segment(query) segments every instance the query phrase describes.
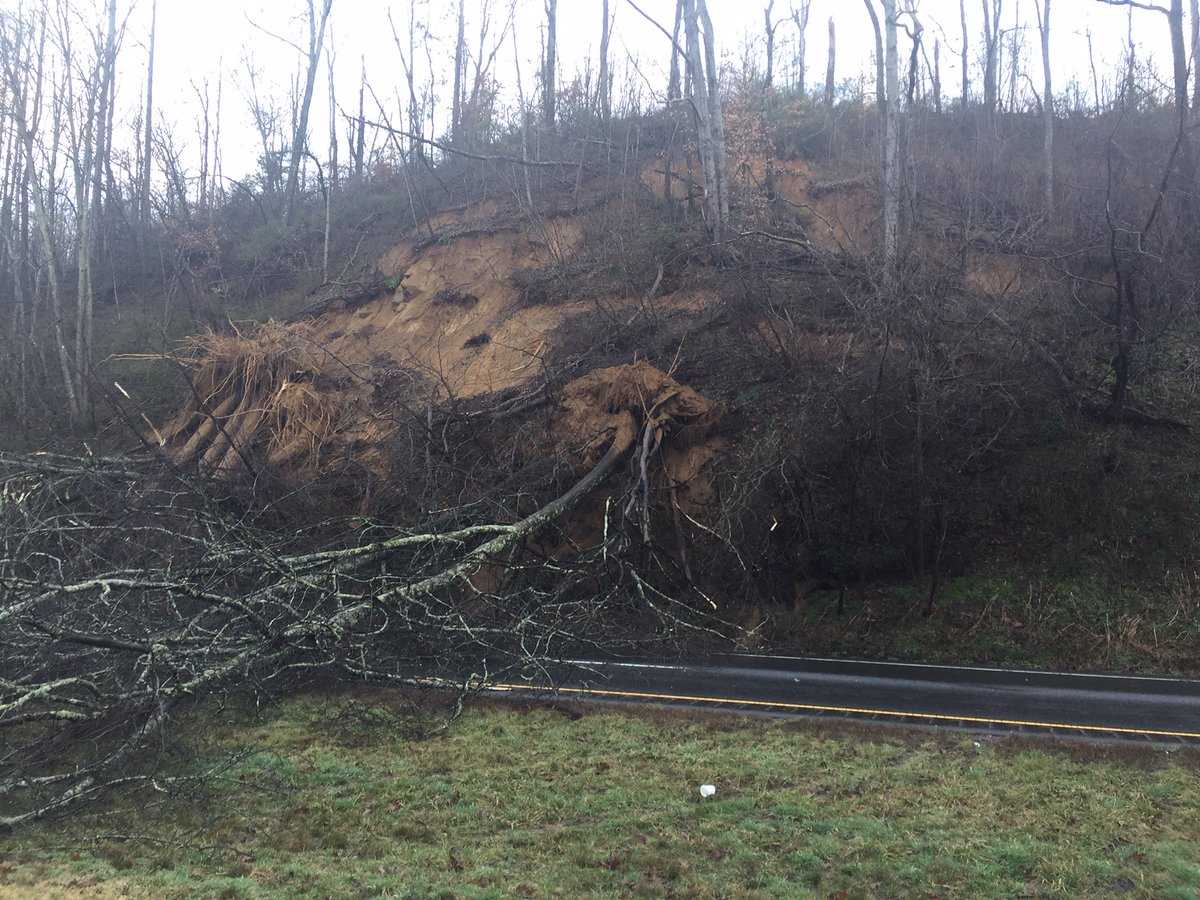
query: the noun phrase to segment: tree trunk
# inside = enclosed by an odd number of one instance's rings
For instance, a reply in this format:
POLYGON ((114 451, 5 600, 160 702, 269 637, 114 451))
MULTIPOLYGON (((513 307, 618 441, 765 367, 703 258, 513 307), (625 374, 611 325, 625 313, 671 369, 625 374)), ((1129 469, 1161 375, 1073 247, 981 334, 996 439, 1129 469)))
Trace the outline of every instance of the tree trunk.
POLYGON ((150 54, 146 66, 146 99, 145 132, 142 145, 142 184, 138 199, 138 219, 142 225, 143 234, 150 223, 150 177, 151 151, 154 144, 154 44, 158 21, 158 0, 152 0, 150 7, 150 54))
POLYGON ((984 69, 984 109, 989 125, 994 127, 998 92, 999 46, 1000 37, 999 22, 1002 9, 1002 0, 982 0, 984 19, 985 52, 984 69))
POLYGON ((941 101, 940 58, 940 39, 935 38, 934 55, 932 79, 932 85, 934 105, 935 112, 940 115, 942 110, 941 101))
POLYGON ((542 119, 545 126, 553 128, 556 118, 556 71, 557 67, 556 48, 557 0, 545 0, 545 9, 547 20, 546 45, 544 53, 542 79, 542 119))
POLYGON ((1170 6, 1167 13, 1172 48, 1174 96, 1176 109, 1180 115, 1185 115, 1190 107, 1189 97, 1188 68, 1189 60, 1185 42, 1183 18, 1183 0, 1170 0, 1170 6))
POLYGON ((727 174, 725 133, 719 79, 719 70, 715 48, 715 35, 712 22, 707 9, 707 0, 696 0, 698 13, 703 24, 703 40, 706 75, 708 82, 707 98, 709 107, 713 138, 715 143, 715 160, 720 222, 722 229, 729 218, 729 202, 727 174))
POLYGON ((773 87, 774 70, 775 28, 772 22, 772 15, 774 0, 770 0, 764 10, 764 23, 766 43, 766 69, 764 82, 767 89, 773 87))
POLYGON ((828 53, 824 93, 824 102, 827 107, 832 107, 834 101, 835 87, 835 73, 836 39, 834 18, 831 16, 828 21, 828 53))
POLYGON ((884 220, 883 251, 886 278, 890 281, 895 278, 899 237, 899 214, 900 198, 898 146, 899 142, 899 96, 896 0, 882 0, 884 15, 886 101, 884 132, 884 175, 883 196, 884 220))
POLYGON ((308 0, 309 45, 305 86, 298 112, 291 150, 285 204, 284 222, 290 222, 294 214, 294 208, 299 185, 300 166, 307 146, 308 118, 319 61, 322 50, 326 25, 333 0, 324 0, 318 22, 313 0, 308 0))
POLYGON ((667 96, 668 101, 682 98, 680 63, 679 36, 685 0, 676 0, 672 40, 670 71, 667 96))
POLYGON ((365 139, 364 102, 364 92, 366 83, 365 70, 365 55, 361 60, 362 70, 360 83, 358 125, 355 133, 354 156, 354 171, 356 180, 361 180, 364 173, 365 139))
POLYGON ((684 25, 687 56, 688 81, 691 87, 694 113, 697 120, 698 140, 704 183, 704 214, 710 237, 713 242, 720 241, 722 220, 716 164, 715 138, 708 95, 708 81, 704 74, 701 53, 697 4, 699 0, 684 0, 684 25))
POLYGON ((960 58, 961 72, 961 106, 965 110, 969 104, 970 94, 970 71, 968 50, 969 46, 969 35, 966 15, 965 0, 959 0, 960 9, 961 37, 962 41, 960 58))
POLYGON ((453 85, 451 135, 451 141, 456 144, 461 140, 463 79, 463 69, 465 62, 465 0, 459 0, 457 18, 457 29, 455 49, 453 85))
POLYGON ((874 0, 863 0, 871 21, 874 35, 876 67, 875 79, 876 85, 876 101, 882 115, 886 110, 887 102, 887 93, 885 83, 885 62, 883 41, 880 24, 874 5, 874 0))
POLYGON ((1043 143, 1043 170, 1044 210, 1048 223, 1053 222, 1055 189, 1054 180, 1054 138, 1055 120, 1050 50, 1050 37, 1052 0, 1043 0, 1044 8, 1035 1, 1035 7, 1038 17, 1041 42, 1041 50, 1043 70, 1043 94, 1042 103, 1044 136, 1043 143))
POLYGON ((914 107, 919 77, 920 57, 923 28, 915 12, 910 8, 909 15, 913 22, 913 27, 909 32, 911 43, 908 71, 908 82, 906 92, 906 108, 914 107))
POLYGON ((792 8, 792 17, 797 29, 796 76, 798 94, 803 98, 806 94, 806 33, 811 7, 811 0, 800 0, 799 8, 792 8))
POLYGON ((602 30, 600 48, 599 73, 599 82, 598 86, 600 114, 603 121, 607 124, 611 115, 611 93, 609 69, 609 47, 611 31, 611 26, 609 12, 609 0, 602 0, 602 30))
POLYGON ((1194 79, 1194 84, 1192 96, 1192 107, 1194 111, 1200 109, 1200 0, 1190 0, 1191 52, 1191 63, 1194 79))

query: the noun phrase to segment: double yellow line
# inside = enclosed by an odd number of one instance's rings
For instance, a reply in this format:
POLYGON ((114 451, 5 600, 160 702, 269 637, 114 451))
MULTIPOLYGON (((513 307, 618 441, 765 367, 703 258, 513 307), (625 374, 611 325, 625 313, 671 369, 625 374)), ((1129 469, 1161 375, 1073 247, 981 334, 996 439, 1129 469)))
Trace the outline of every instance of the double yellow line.
MULTIPOLYGON (((540 689, 559 694, 647 700, 705 703, 709 704, 856 715, 871 715, 901 718, 1047 729, 1066 729, 1092 732, 1172 738, 1200 739, 1200 732, 1176 731, 1082 724, 1049 722, 921 712, 771 701, 591 688, 560 687, 540 689)), ((489 686, 496 691, 527 692, 540 690, 536 686, 515 684, 499 684, 489 686)))

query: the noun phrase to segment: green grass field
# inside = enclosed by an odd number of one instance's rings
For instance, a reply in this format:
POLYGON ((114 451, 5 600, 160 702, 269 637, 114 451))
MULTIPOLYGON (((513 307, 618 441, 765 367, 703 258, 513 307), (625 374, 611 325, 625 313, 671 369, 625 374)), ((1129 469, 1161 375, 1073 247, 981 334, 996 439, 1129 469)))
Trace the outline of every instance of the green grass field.
POLYGON ((208 712, 192 716, 164 764, 165 775, 239 756, 204 787, 172 796, 152 790, 120 796, 83 817, 18 833, 0 847, 0 896, 359 897, 664 896, 691 897, 1200 897, 1200 759, 1186 751, 1075 749, 978 737, 731 718, 497 707, 471 708, 450 729, 430 737, 414 737, 413 719, 383 693, 306 695, 259 715, 208 712), (718 786, 716 797, 702 801, 697 787, 707 781, 718 786))

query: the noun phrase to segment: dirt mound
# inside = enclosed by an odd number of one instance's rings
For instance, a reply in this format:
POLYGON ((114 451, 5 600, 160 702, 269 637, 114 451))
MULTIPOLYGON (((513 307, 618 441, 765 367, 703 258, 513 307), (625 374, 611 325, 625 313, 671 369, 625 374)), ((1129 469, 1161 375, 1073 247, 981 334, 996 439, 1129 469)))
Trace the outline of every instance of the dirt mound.
POLYGON ((393 292, 355 309, 330 312, 313 321, 314 337, 333 355, 349 366, 400 366, 421 372, 438 385, 443 396, 471 397, 519 385, 534 375, 549 333, 576 310, 564 307, 520 307, 521 291, 512 281, 514 271, 561 261, 574 252, 582 237, 578 221, 562 216, 525 229, 470 220, 466 228, 451 228, 438 238, 412 238, 397 245, 380 259, 379 268, 395 286, 393 292))

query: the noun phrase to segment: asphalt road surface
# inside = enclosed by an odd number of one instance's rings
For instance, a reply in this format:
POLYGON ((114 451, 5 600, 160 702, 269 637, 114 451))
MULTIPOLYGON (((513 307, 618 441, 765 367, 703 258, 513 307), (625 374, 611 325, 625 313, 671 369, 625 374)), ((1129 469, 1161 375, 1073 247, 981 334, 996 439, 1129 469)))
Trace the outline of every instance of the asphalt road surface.
POLYGON ((940 666, 751 655, 727 655, 699 661, 571 660, 554 677, 554 689, 545 682, 514 682, 495 686, 509 695, 609 702, 636 702, 800 716, 832 716, 988 731, 1019 732, 1200 745, 1200 682, 1181 679, 1057 673, 973 667, 940 666))

